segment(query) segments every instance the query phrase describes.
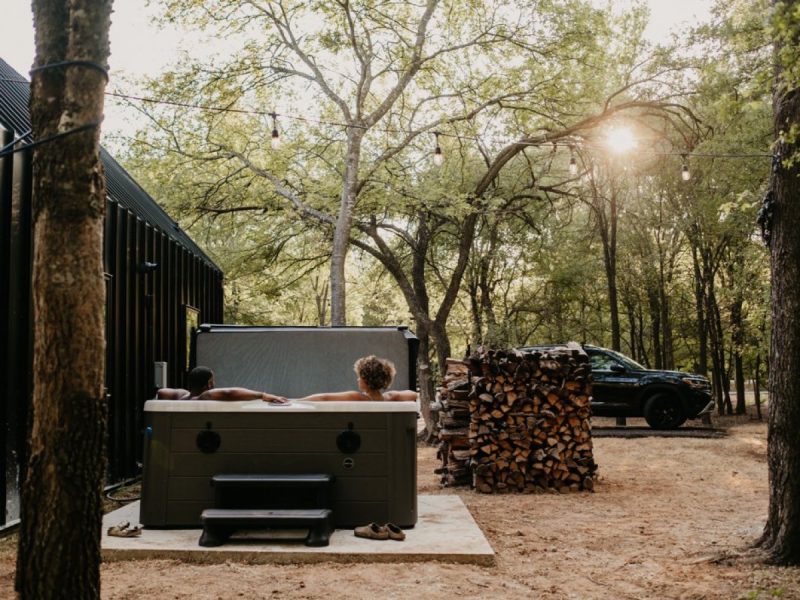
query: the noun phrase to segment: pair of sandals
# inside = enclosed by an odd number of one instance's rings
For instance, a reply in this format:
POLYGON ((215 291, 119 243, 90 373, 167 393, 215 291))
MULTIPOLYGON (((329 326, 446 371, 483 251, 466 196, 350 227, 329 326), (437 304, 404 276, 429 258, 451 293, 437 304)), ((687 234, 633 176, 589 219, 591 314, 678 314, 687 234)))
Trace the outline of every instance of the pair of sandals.
POLYGON ((108 528, 107 533, 109 536, 118 537, 137 537, 141 536, 142 526, 138 525, 132 527, 128 521, 125 521, 108 528))
POLYGON ((391 539, 397 541, 403 541, 406 536, 400 527, 392 523, 388 523, 381 525, 373 522, 367 525, 354 528, 354 536, 370 539, 381 540, 391 539))

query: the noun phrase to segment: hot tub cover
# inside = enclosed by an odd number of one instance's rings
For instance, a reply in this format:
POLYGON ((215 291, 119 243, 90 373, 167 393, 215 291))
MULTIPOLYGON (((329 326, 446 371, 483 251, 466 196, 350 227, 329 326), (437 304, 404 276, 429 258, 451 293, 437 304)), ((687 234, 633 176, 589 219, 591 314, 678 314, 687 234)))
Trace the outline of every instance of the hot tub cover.
POLYGON ((416 359, 419 340, 405 327, 261 327, 218 325, 202 325, 194 339, 194 364, 206 366, 214 370, 216 387, 245 387, 297 399, 313 393, 356 390, 356 379, 353 369, 354 362, 362 356, 375 355, 392 361, 398 371, 390 390, 416 389, 416 359))

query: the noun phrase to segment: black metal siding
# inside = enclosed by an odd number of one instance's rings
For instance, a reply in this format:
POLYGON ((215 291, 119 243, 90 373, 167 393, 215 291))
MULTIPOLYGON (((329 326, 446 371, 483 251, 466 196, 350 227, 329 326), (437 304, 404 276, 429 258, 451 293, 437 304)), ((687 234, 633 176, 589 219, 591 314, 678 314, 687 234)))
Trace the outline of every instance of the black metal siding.
MULTIPOLYGON (((19 484, 27 434, 27 411, 31 389, 31 269, 32 251, 30 223, 31 218, 30 193, 30 159, 25 152, 0 159, 0 272, 0 378, 0 423, 3 433, 2 464, 2 505, 0 509, 0 525, 19 518, 19 484)), ((0 128, 0 139, 10 142, 13 137, 11 133, 0 128)))

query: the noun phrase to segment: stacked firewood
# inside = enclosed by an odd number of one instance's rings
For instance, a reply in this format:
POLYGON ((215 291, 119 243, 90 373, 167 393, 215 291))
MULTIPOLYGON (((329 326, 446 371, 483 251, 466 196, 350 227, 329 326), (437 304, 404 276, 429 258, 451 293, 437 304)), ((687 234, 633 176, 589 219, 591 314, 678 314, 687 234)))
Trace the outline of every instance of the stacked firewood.
POLYGON ((566 491, 593 490, 596 465, 593 458, 590 422, 591 371, 587 356, 578 344, 570 344, 541 351, 494 350, 482 351, 470 357, 469 366, 471 377, 469 440, 470 444, 470 465, 474 474, 474 486, 481 492, 532 492, 548 490, 566 491))
POLYGON ((469 439, 470 407, 469 397, 471 388, 468 363, 454 359, 447 359, 444 382, 439 394, 439 399, 434 408, 439 411, 438 428, 437 434, 439 441, 438 454, 443 466, 435 471, 441 475, 441 482, 443 486, 471 485, 472 481, 472 473, 469 466, 471 452, 469 439))

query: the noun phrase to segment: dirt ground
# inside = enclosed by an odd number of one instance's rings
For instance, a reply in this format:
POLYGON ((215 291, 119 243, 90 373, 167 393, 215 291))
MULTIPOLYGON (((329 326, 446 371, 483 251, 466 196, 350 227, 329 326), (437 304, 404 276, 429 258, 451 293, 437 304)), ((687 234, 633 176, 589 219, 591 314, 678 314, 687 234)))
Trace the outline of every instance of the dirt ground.
MULTIPOLYGON (((522 495, 484 495, 466 490, 440 489, 433 471, 437 463, 433 448, 419 449, 419 493, 460 495, 497 554, 497 565, 490 567, 436 563, 383 564, 251 565, 237 563, 198 565, 165 560, 120 562, 103 565, 102 596, 108 599, 346 598, 352 600, 382 598, 424 598, 661 599, 800 598, 800 569, 768 567, 738 556, 759 536, 767 510, 766 425, 744 418, 723 423, 730 435, 720 439, 670 438, 597 438, 594 442, 600 477, 594 493, 522 495)), ((14 536, 0 540, 0 598, 13 598, 14 536)))

